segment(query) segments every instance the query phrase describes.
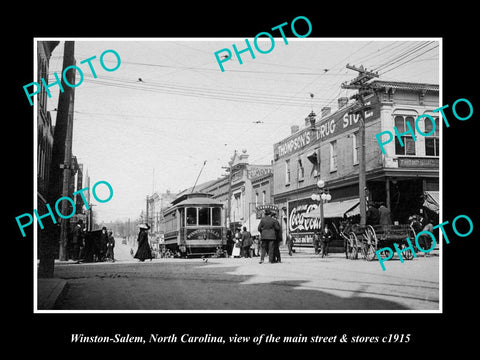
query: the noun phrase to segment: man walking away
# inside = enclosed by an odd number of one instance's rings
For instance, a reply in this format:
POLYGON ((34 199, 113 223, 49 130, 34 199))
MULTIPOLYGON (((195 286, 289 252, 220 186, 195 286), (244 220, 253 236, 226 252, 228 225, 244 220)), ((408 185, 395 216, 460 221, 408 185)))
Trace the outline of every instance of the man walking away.
POLYGON ((242 243, 243 257, 251 257, 250 250, 251 245, 253 244, 253 240, 252 239, 251 234, 247 229, 246 227, 243 227, 242 238, 242 243))
MULTIPOLYGON (((262 241, 266 241, 268 245, 269 260, 270 264, 274 262, 274 243, 277 238, 277 232, 281 229, 277 220, 272 218, 271 214, 269 209, 267 209, 264 216, 260 221, 258 228, 259 233, 260 231, 262 241)), ((263 251, 262 256, 260 263, 263 263, 263 251)))

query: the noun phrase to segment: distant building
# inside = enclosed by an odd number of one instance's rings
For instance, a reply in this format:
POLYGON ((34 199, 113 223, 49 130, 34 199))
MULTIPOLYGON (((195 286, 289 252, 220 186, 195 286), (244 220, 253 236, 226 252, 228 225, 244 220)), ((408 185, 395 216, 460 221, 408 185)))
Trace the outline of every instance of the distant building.
POLYGON ((146 218, 146 222, 151 226, 150 233, 156 236, 164 233, 164 229, 162 227, 162 211, 170 206, 172 201, 177 197, 176 194, 172 193, 167 190, 167 192, 163 193, 156 192, 147 198, 148 218, 146 218))

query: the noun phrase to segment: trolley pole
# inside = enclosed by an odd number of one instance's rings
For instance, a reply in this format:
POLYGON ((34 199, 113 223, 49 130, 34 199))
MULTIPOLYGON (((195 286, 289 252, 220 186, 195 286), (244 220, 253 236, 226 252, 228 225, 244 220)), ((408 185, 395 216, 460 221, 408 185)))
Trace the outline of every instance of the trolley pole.
POLYGON ((373 77, 378 77, 378 73, 369 72, 367 69, 362 66, 358 68, 347 64, 346 67, 351 70, 357 71, 359 75, 348 83, 344 83, 340 86, 344 89, 357 89, 358 93, 351 96, 351 99, 357 100, 358 104, 348 113, 353 114, 360 114, 359 131, 359 179, 360 223, 361 227, 366 225, 366 169, 365 146, 365 111, 370 109, 370 106, 365 105, 364 96, 374 93, 370 83, 368 83, 373 77))

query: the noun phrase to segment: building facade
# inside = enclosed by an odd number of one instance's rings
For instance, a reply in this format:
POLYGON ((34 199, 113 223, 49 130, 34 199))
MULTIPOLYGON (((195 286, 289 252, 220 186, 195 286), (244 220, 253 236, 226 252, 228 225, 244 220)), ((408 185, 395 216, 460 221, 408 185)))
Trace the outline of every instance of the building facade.
MULTIPOLYGON (((439 154, 440 144, 438 114, 432 111, 439 107, 439 85, 378 81, 374 81, 372 85, 376 92, 365 100, 370 108, 365 114, 365 145, 366 191, 367 199, 376 202, 384 202, 391 211, 392 220, 401 223, 406 223, 409 216, 417 212, 422 205, 425 192, 439 190, 439 154), (422 114, 429 114, 436 120, 436 130, 430 137, 416 136, 416 142, 410 134, 403 134, 403 148, 398 139, 385 146, 387 152, 383 154, 377 141, 375 135, 383 131, 392 131, 395 125, 401 133, 405 130, 407 121, 415 130, 415 118, 422 114)), ((321 115, 312 122, 307 117, 304 128, 293 127, 290 136, 274 144, 273 178, 274 182, 274 201, 281 210, 282 224, 285 232, 296 234, 299 243, 311 244, 313 232, 319 229, 321 223, 316 219, 303 218, 303 214, 318 208, 318 203, 310 198, 312 194, 318 193, 317 181, 321 179, 325 182, 325 190, 331 194, 330 207, 337 209, 341 206, 352 214, 352 207, 359 198, 359 143, 358 139, 359 115, 349 113, 354 104, 341 97, 338 101, 338 109, 332 114, 330 108, 323 108, 321 115)), ((427 134, 432 126, 431 122, 421 119, 418 124, 420 130, 427 134)))

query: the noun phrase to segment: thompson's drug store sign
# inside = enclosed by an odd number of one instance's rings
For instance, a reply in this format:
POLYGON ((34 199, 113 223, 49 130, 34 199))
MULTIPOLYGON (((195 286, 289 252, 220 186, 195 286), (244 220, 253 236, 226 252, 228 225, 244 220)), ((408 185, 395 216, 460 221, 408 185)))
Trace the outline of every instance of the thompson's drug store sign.
POLYGON ((315 201, 308 197, 300 199, 287 202, 288 228, 289 233, 295 240, 295 246, 312 245, 314 232, 320 230, 321 223, 319 218, 305 218, 304 215, 314 210, 318 207, 318 202, 315 201))
MULTIPOLYGON (((326 140, 336 136, 359 126, 360 114, 349 114, 350 106, 342 110, 330 115, 316 124, 316 130, 312 130, 308 127, 298 132, 284 140, 274 144, 274 152, 276 160, 283 157, 287 157, 292 154, 316 143, 320 140, 326 140)), ((367 122, 372 120, 378 117, 380 113, 377 99, 373 98, 365 104, 372 106, 370 111, 366 111, 365 118, 367 122)))

